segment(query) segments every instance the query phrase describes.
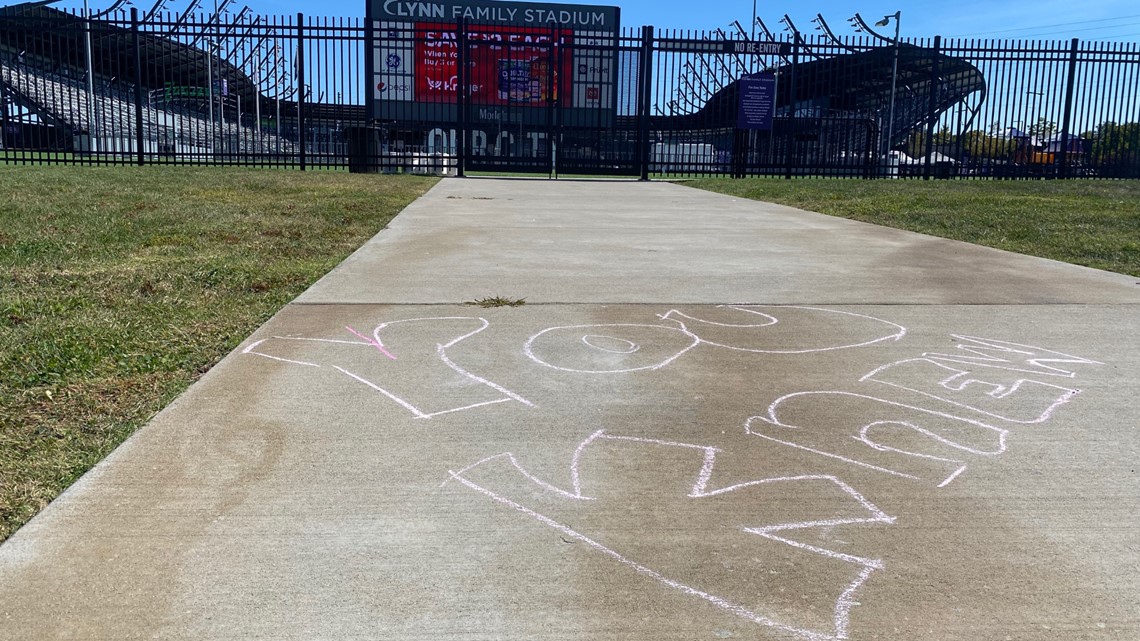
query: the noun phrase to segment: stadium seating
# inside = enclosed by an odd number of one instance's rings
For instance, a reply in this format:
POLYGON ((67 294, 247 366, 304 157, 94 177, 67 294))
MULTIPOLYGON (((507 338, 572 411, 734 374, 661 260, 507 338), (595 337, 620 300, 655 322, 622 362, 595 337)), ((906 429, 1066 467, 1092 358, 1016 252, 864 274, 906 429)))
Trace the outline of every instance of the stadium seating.
MULTIPOLYGON (((49 71, 29 62, 12 59, 0 61, 0 81, 17 100, 44 120, 70 129, 75 135, 75 152, 122 153, 136 151, 136 110, 133 87, 124 87, 100 78, 95 81, 95 93, 93 101, 84 81, 73 72, 49 71)), ((255 127, 243 126, 234 121, 215 122, 175 105, 148 105, 142 108, 143 151, 149 154, 168 154, 248 157, 255 156, 293 156, 297 147, 293 142, 255 127)))

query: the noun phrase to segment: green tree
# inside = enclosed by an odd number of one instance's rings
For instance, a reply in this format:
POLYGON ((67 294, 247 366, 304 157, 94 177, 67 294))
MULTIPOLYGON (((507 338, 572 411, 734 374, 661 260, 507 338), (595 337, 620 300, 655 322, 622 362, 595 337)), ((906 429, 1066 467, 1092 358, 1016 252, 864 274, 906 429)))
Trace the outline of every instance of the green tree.
POLYGON ((973 158, 985 158, 1001 160, 1009 159, 1016 145, 1016 141, 1003 137, 989 134, 979 130, 973 130, 962 134, 962 142, 963 150, 973 158))
POLYGON ((1106 159, 1133 154, 1140 149, 1140 123, 1132 123, 1118 124, 1112 121, 1103 123, 1097 127, 1093 133, 1092 155, 1096 158, 1106 159))
POLYGON ((1058 130, 1057 124, 1042 117, 1029 127, 1028 133, 1041 141, 1054 135, 1058 130))
POLYGON ((1103 169, 1107 175, 1113 175, 1123 177, 1140 177, 1140 123, 1135 122, 1120 124, 1109 121, 1099 125, 1093 132, 1090 159, 1090 164, 1103 169))
POLYGON ((919 158, 925 156, 926 140, 926 135, 925 130, 921 128, 913 129, 906 142, 905 153, 914 158, 919 158))

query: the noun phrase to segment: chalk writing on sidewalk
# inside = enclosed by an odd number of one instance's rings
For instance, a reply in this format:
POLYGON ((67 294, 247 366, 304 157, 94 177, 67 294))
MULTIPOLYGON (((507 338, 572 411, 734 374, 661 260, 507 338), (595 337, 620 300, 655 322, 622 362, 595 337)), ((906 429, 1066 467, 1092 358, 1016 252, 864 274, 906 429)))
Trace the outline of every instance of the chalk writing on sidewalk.
MULTIPOLYGON (((649 390, 690 366, 698 349, 705 358, 718 349, 733 353, 733 366, 759 372, 769 359, 821 359, 831 352, 849 349, 870 360, 864 374, 829 382, 827 387, 739 398, 735 425, 699 425, 700 439, 654 438, 659 425, 638 423, 636 412, 617 431, 607 428, 572 435, 573 453, 522 440, 517 447, 495 449, 462 468, 440 472, 444 488, 462 487, 555 530, 654 584, 705 602, 747 621, 811 641, 847 640, 857 596, 887 562, 880 554, 857 554, 828 543, 835 528, 855 531, 888 527, 906 518, 905 512, 887 515, 858 484, 919 483, 940 489, 968 480, 971 466, 1000 460, 1021 432, 1045 425, 1080 395, 1077 375, 1102 362, 1024 343, 960 334, 949 335, 954 349, 899 351, 908 332, 902 325, 864 314, 815 307, 731 305, 693 310, 671 309, 629 322, 556 325, 514 336, 530 336, 511 355, 532 368, 521 377, 515 371, 516 391, 492 380, 503 346, 482 317, 424 317, 378 322, 369 334, 349 326, 327 336, 280 335, 250 343, 242 353, 296 368, 304 376, 331 376, 384 402, 394 403, 416 419, 432 419, 495 406, 539 413, 543 377, 557 377, 559 387, 606 377, 634 377, 649 390), (701 551, 657 548, 622 536, 651 539, 659 533, 639 520, 656 513, 693 517, 691 536, 700 541, 700 529, 720 518, 720 530, 740 539, 717 555, 748 554, 739 566, 788 558, 830 579, 816 588, 814 601, 782 603, 763 577, 709 576, 675 560, 701 551), (755 457, 755 448, 796 451, 796 457, 778 456, 793 472, 762 474, 739 482, 717 481, 717 462, 728 456, 755 457), (623 504, 623 472, 606 467, 625 459, 652 459, 654 472, 668 477, 649 491, 648 506, 623 504), (483 366, 461 366, 448 350, 470 340, 462 354, 483 366), (815 497, 804 502, 772 500, 790 494, 815 497), (563 470, 551 478, 551 456, 563 470), (632 448, 616 458, 606 458, 617 448, 632 448), (542 453, 547 467, 530 464, 542 453)), ((634 405, 636 398, 608 399, 634 405)), ((600 401, 583 395, 583 404, 600 401)))
MULTIPOLYGON (((832 475, 812 474, 763 478, 722 487, 712 486, 718 451, 716 447, 608 434, 600 429, 588 437, 576 450, 570 463, 571 490, 561 489, 525 470, 510 452, 488 457, 458 471, 449 472, 450 478, 567 536, 584 543, 630 570, 670 588, 710 603, 730 613, 760 625, 773 627, 813 641, 822 641, 847 638, 850 610, 855 604, 854 595, 875 570, 882 569, 882 561, 830 549, 798 540, 796 535, 805 530, 834 528, 859 525, 889 525, 895 521, 845 482, 832 475), (854 566, 849 582, 836 588, 837 593, 831 606, 832 630, 811 629, 782 620, 777 615, 764 613, 741 602, 756 599, 755 594, 741 594, 739 598, 726 597, 715 588, 698 587, 701 577, 682 579, 653 568, 655 564, 637 560, 603 543, 599 538, 577 530, 541 512, 550 510, 549 501, 538 501, 542 508, 527 507, 536 500, 525 488, 512 488, 512 480, 501 473, 487 474, 492 482, 481 484, 470 478, 480 468, 507 462, 512 470, 529 482, 559 498, 575 501, 594 501, 598 498, 583 494, 580 465, 591 449, 607 442, 631 443, 644 447, 680 448, 690 450, 701 462, 699 470, 692 474, 692 483, 686 496, 689 500, 734 499, 717 503, 726 521, 731 521, 739 513, 762 513, 763 500, 747 491, 769 485, 780 485, 787 492, 813 496, 829 488, 836 489, 863 513, 811 520, 751 524, 739 527, 741 533, 757 537, 755 546, 763 548, 761 539, 790 547, 796 553, 828 563, 840 563, 854 566), (504 489, 493 489, 491 483, 496 483, 504 489)), ((621 510, 602 501, 598 510, 621 510)), ((584 518, 579 510, 574 513, 578 519, 584 518)))
POLYGON ((291 336, 276 336, 255 342, 244 349, 243 353, 307 367, 321 368, 323 364, 269 353, 269 345, 287 352, 290 342, 325 347, 319 354, 324 365, 392 401, 420 420, 501 403, 514 402, 533 407, 533 403, 520 395, 456 363, 447 353, 450 348, 481 333, 491 325, 486 319, 477 317, 424 317, 385 322, 377 324, 369 337, 348 326, 346 330, 360 339, 355 341, 337 339, 291 336), (362 347, 384 357, 379 362, 375 359, 364 359, 371 371, 365 372, 350 364, 360 362, 359 351, 362 347), (388 348, 395 345, 402 345, 395 349, 401 356, 395 356, 388 348), (417 332, 412 339, 408 337, 413 327, 417 332), (425 333, 430 342, 424 344, 425 333))
POLYGON ((946 474, 936 486, 944 487, 960 477, 968 466, 966 455, 992 458, 1007 451, 1007 439, 1013 426, 1041 424, 1051 419, 1055 411, 1079 394, 1080 389, 1056 384, 1058 380, 1075 378, 1074 366, 1102 365, 1096 361, 1030 345, 953 334, 958 351, 950 354, 932 353, 879 366, 858 380, 863 384, 875 384, 876 392, 886 391, 881 385, 908 393, 910 398, 926 399, 928 405, 879 397, 863 391, 827 390, 798 392, 781 396, 768 405, 766 413, 748 419, 744 427, 748 433, 787 446, 888 475, 917 480, 928 476, 913 467, 941 469, 946 474), (888 440, 903 440, 900 435, 923 437, 924 451, 889 445, 888 440), (821 417, 809 425, 782 417, 808 408, 821 417), (854 423, 846 422, 851 415, 861 417, 854 423))

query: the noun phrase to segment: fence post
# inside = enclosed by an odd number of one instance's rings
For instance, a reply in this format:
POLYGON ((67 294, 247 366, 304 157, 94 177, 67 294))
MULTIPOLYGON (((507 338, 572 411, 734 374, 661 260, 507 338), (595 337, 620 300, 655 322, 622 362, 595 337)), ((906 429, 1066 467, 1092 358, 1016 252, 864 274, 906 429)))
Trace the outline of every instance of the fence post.
POLYGON ((932 157, 933 151, 933 140, 938 112, 938 89, 940 70, 940 60, 941 36, 935 36, 934 41, 930 80, 925 149, 924 173, 923 180, 930 180, 933 167, 932 157))
POLYGON ((373 2, 365 2, 365 34, 364 57, 363 63, 365 78, 364 104, 365 108, 365 126, 371 128, 377 119, 375 94, 376 90, 376 78, 375 57, 377 49, 376 34, 372 9, 373 2))
POLYGON ((552 94, 555 98, 554 122, 551 143, 552 166, 556 177, 562 164, 560 160, 562 155, 562 132, 564 123, 565 107, 568 97, 563 90, 566 85, 566 79, 562 75, 564 59, 564 44, 562 40, 562 31, 560 27, 556 31, 555 50, 552 56, 552 82, 555 86, 552 94))
POLYGON ((787 131, 787 147, 785 161, 785 179, 791 179, 797 130, 796 111, 796 86, 800 38, 799 33, 793 33, 792 53, 792 66, 790 78, 789 101, 790 106, 789 113, 790 122, 787 131))
POLYGON ((133 7, 130 9, 132 37, 134 48, 134 73, 135 95, 136 162, 138 166, 143 166, 145 159, 143 146, 144 142, 143 128, 142 69, 140 26, 137 8, 133 7))
POLYGON ((457 60, 458 72, 458 85, 456 89, 457 111, 457 177, 465 178, 465 165, 467 160, 468 122, 469 110, 468 106, 469 84, 470 77, 467 58, 468 54, 467 23, 466 18, 460 18, 457 24, 458 54, 457 60))
POLYGON ((305 172, 307 163, 304 123, 305 88, 304 26, 304 14, 299 12, 297 16, 297 52, 295 57, 297 85, 296 89, 297 97, 297 118, 298 146, 300 170, 305 172))
POLYGON ((1061 139, 1059 178, 1066 178, 1068 173, 1068 149, 1071 126, 1071 118, 1079 42, 1078 38, 1073 38, 1071 43, 1067 82, 1061 139))
POLYGON ((652 86, 652 60, 654 44, 654 26, 642 26, 642 36, 637 108, 638 112, 638 139, 637 150, 641 181, 648 181, 650 166, 649 119, 651 99, 650 95, 652 86))
POLYGON ((551 46, 548 52, 548 58, 549 62, 547 76, 544 80, 547 85, 547 135, 548 145, 547 149, 548 161, 547 165, 548 171, 548 177, 553 178, 557 171, 555 135, 556 125, 556 112, 558 108, 555 92, 556 88, 555 78, 556 74, 558 59, 555 51, 560 30, 555 25, 551 25, 551 46))

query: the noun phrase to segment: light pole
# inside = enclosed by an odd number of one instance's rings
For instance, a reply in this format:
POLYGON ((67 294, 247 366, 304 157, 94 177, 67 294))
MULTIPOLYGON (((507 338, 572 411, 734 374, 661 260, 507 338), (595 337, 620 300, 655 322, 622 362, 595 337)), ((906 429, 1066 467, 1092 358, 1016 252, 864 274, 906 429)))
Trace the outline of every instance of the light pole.
POLYGON ((874 24, 878 26, 884 27, 888 25, 893 17, 895 23, 894 54, 892 71, 891 90, 888 120, 888 134, 886 143, 887 147, 886 152, 889 156, 890 149, 893 141, 893 133, 894 115, 897 81, 897 73, 900 43, 900 34, 901 10, 885 17, 874 24))
POLYGON ((260 68, 261 62, 260 43, 255 51, 257 57, 256 68, 253 78, 254 82, 255 118, 257 135, 260 145, 261 133, 261 122, 260 99, 261 95, 260 86, 260 68))
POLYGON ((98 152, 97 137, 95 131, 95 104, 91 26, 91 14, 87 0, 84 0, 86 73, 87 79, 88 101, 87 118, 88 122, 89 152, 98 152))
POLYGON ((753 0, 752 14, 751 29, 751 40, 755 42, 756 36, 756 30, 757 8, 757 0, 753 0))
POLYGON ((96 121, 99 111, 94 92, 93 63, 93 54, 91 28, 91 20, 110 14, 131 4, 129 0, 118 0, 110 8, 94 15, 89 7, 88 0, 84 0, 85 50, 88 99, 88 105, 87 114, 90 151, 98 152, 98 138, 95 132, 96 121))

